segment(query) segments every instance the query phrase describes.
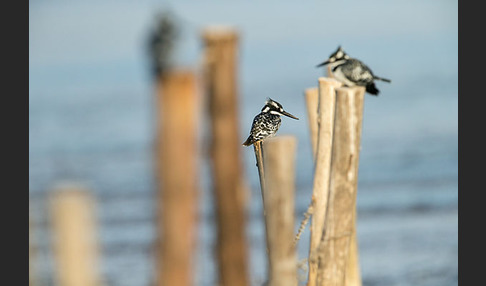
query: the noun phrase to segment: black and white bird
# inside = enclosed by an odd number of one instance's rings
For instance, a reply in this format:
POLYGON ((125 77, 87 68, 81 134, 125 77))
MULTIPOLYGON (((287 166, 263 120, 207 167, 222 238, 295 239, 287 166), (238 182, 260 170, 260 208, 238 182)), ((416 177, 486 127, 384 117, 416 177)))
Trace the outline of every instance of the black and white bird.
POLYGON ((374 80, 379 80, 390 83, 391 80, 374 75, 370 68, 359 60, 351 57, 345 53, 340 45, 337 50, 325 61, 315 67, 319 67, 329 65, 335 79, 349 87, 356 86, 364 86, 367 92, 373 95, 378 95, 379 91, 375 85, 374 80))
POLYGON ((168 11, 164 11, 157 14, 156 24, 152 31, 150 32, 147 44, 148 54, 150 57, 152 67, 153 75, 157 77, 165 73, 171 69, 173 64, 173 58, 177 42, 180 36, 180 28, 175 15, 168 11))
POLYGON ((300 119, 289 113, 284 110, 281 104, 269 98, 267 98, 264 106, 259 114, 255 116, 252 125, 249 137, 247 139, 243 144, 245 146, 249 146, 261 140, 274 136, 279 128, 281 124, 281 120, 280 116, 284 115, 297 120, 300 119))

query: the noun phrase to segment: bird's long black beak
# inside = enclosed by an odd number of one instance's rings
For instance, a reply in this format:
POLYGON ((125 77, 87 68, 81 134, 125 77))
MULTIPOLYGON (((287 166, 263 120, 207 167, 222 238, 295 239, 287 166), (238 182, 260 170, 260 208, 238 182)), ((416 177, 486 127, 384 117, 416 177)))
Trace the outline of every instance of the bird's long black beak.
POLYGON ((285 111, 283 111, 282 114, 286 116, 294 119, 298 120, 300 119, 291 114, 285 111))
POLYGON ((321 63, 316 66, 317 67, 325 66, 326 65, 330 63, 329 59, 328 61, 327 59, 326 61, 321 63))

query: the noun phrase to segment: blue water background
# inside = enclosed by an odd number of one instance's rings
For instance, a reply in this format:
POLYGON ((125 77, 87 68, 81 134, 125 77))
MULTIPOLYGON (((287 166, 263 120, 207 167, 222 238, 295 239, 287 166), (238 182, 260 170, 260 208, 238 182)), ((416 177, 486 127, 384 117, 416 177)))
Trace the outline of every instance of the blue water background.
MULTIPOLYGON (((30 215, 35 223, 34 242, 39 249, 34 268, 43 285, 51 285, 55 268, 50 248, 52 243, 46 196, 60 181, 77 182, 91 189, 97 199, 97 213, 102 254, 101 272, 107 285, 149 285, 154 279, 153 249, 155 207, 154 203, 153 148, 155 129, 154 88, 145 51, 146 37, 158 11, 169 9, 177 15, 182 31, 175 59, 176 65, 200 70, 202 55, 201 31, 207 26, 228 25, 240 30, 239 68, 240 138, 245 141, 253 116, 258 113, 267 97, 275 99, 301 120, 284 119, 278 134, 292 134, 298 138, 296 178, 296 221, 300 221, 311 196, 313 170, 306 109, 303 93, 306 88, 317 86, 317 78, 325 73, 315 67, 340 45, 351 55, 365 61, 377 75, 392 79, 392 83, 377 82, 379 97, 365 96, 358 188, 358 235, 362 276, 365 285, 457 285, 458 117, 458 32, 457 1, 266 1, 257 5, 241 1, 183 1, 29 1, 29 173, 30 215)), ((215 285, 217 280, 214 258, 215 228, 207 147, 208 131, 204 108, 200 109, 200 220, 195 285, 215 285)), ((250 187, 247 231, 250 248, 251 285, 261 284, 265 277, 264 231, 257 173, 252 149, 242 147, 245 177, 250 187)), ((299 246, 299 259, 306 258, 309 236, 306 230, 299 246)))

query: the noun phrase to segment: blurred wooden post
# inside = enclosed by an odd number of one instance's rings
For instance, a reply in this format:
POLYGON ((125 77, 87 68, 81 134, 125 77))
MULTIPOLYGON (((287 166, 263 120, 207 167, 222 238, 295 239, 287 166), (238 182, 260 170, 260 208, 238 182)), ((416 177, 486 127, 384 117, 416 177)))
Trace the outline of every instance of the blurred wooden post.
POLYGON ((293 244, 295 193, 295 153, 297 142, 295 136, 280 136, 265 140, 263 155, 265 174, 265 182, 266 190, 264 206, 266 213, 265 221, 267 232, 269 267, 269 286, 298 286, 296 252, 293 244))
POLYGON ((341 86, 341 83, 330 78, 320 77, 318 80, 318 89, 319 95, 317 117, 318 132, 317 147, 315 161, 313 191, 312 199, 314 203, 314 213, 311 222, 311 228, 309 254, 309 269, 308 286, 315 286, 318 266, 318 248, 322 237, 324 226, 329 190, 329 184, 330 168, 334 122, 334 116, 336 95, 335 89, 341 86))
POLYGON ((311 137, 312 151, 313 159, 315 160, 317 149, 318 125, 317 117, 318 101, 319 99, 318 88, 309 88, 305 90, 305 95, 307 110, 309 126, 310 133, 311 137))
POLYGON ((327 77, 329 78, 333 78, 334 80, 334 74, 333 76, 332 70, 330 65, 327 65, 327 77))
POLYGON ((174 71, 161 75, 157 83, 158 125, 158 132, 156 148, 157 162, 157 174, 159 187, 158 196, 158 245, 157 285, 164 286, 176 285, 184 286, 193 284, 193 265, 195 258, 194 249, 195 251, 198 194, 197 189, 197 138, 196 133, 197 118, 196 80, 192 71, 174 71))
POLYGON ((96 286, 100 285, 100 281, 98 274, 99 269, 98 260, 98 248, 95 228, 96 224, 94 212, 94 199, 88 191, 76 186, 63 186, 55 190, 51 195, 50 207, 51 217, 54 235, 53 248, 55 253, 57 281, 58 285, 67 286, 96 286))
POLYGON ((319 248, 319 264, 317 285, 334 286, 344 286, 346 271, 351 271, 346 267, 350 256, 350 243, 355 230, 354 223, 356 204, 358 169, 364 95, 364 87, 356 87, 354 88, 337 88, 334 131, 331 165, 331 175, 329 185, 329 196, 327 212, 325 219, 325 231, 322 244, 319 248))
POLYGON ((33 286, 36 285, 36 279, 34 264, 36 253, 34 246, 33 237, 34 239, 33 233, 34 229, 32 220, 30 216, 29 217, 29 286, 33 286))
POLYGON ((218 236, 217 249, 219 272, 219 284, 226 286, 249 285, 247 265, 247 246, 245 232, 245 187, 243 179, 243 167, 240 153, 241 147, 238 118, 237 58, 238 50, 238 35, 236 31, 230 28, 220 27, 222 28, 209 28, 204 31, 202 36, 205 47, 204 63, 205 81, 209 103, 212 134, 211 139, 211 149, 214 189, 218 227, 218 236))
MULTIPOLYGON (((313 159, 315 163, 317 149, 318 127, 317 113, 318 109, 318 103, 319 97, 318 88, 309 88, 305 90, 304 94, 306 102, 309 128, 310 132, 313 159)), ((295 236, 294 241, 294 245, 296 245, 308 222, 314 211, 314 207, 315 201, 311 199, 311 201, 305 213, 304 212, 304 217, 300 224, 299 228, 295 236)))

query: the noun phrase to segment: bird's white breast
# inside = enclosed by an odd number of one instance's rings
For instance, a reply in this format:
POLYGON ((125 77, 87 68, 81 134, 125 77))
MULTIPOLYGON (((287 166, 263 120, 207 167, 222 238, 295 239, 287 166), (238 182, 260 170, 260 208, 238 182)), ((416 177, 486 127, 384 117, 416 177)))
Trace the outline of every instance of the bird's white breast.
POLYGON ((335 79, 350 87, 355 86, 355 83, 354 83, 346 78, 346 77, 343 73, 341 69, 338 67, 333 73, 333 75, 335 79))

